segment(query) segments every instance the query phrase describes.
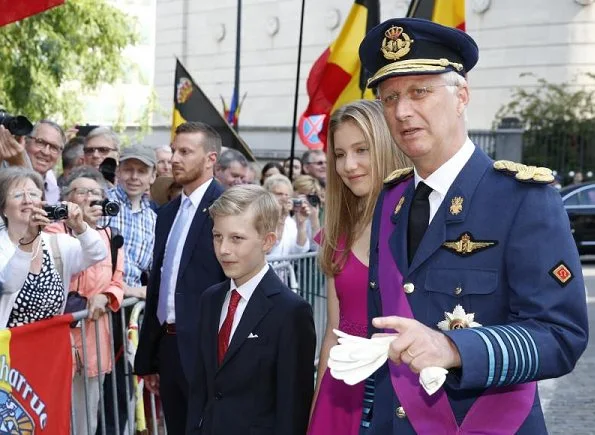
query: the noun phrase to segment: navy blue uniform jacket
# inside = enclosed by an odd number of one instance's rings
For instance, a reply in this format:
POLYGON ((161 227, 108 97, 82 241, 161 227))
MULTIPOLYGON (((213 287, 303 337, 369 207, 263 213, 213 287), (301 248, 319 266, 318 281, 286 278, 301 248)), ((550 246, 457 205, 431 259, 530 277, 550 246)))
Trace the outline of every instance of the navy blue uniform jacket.
MULTIPOLYGON (((585 290, 578 253, 570 231, 569 221, 558 192, 548 185, 517 181, 513 175, 494 170, 493 161, 477 148, 455 180, 422 239, 410 267, 407 260, 407 231, 409 211, 414 192, 413 181, 404 192, 402 207, 392 218, 395 226, 389 242, 392 256, 403 276, 403 283, 412 283, 414 291, 406 295, 415 319, 434 329, 456 305, 461 305, 482 327, 452 330, 445 332, 460 351, 463 370, 452 370, 447 377, 446 392, 459 426, 475 400, 487 388, 562 376, 571 371, 586 347, 588 336, 585 290), (463 233, 469 233, 476 242, 495 242, 487 248, 476 250, 469 255, 460 255, 442 246, 446 242, 460 240, 463 233), (560 266, 570 272, 572 277, 560 272, 560 266)), ((393 391, 386 363, 376 374, 374 407, 371 425, 365 434, 411 434, 415 432, 406 418, 397 418, 395 410, 401 404, 393 391)), ((518 434, 547 434, 537 392, 532 408, 518 434)), ((377 282, 378 250, 379 206, 373 222, 370 267, 370 282, 377 282)), ((369 287, 369 319, 380 316, 382 311, 378 288, 369 287)), ((370 324, 370 333, 376 332, 370 324)))

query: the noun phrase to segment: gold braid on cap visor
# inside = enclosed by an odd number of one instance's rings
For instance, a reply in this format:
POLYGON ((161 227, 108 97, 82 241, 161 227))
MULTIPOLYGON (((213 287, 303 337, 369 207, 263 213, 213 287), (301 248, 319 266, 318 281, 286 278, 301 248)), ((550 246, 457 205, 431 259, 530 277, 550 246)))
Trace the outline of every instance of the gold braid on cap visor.
POLYGON ((395 72, 406 73, 444 71, 449 65, 458 71, 463 71, 463 64, 452 62, 445 58, 441 59, 413 59, 394 62, 387 64, 376 72, 367 82, 368 87, 371 83, 382 77, 395 72))

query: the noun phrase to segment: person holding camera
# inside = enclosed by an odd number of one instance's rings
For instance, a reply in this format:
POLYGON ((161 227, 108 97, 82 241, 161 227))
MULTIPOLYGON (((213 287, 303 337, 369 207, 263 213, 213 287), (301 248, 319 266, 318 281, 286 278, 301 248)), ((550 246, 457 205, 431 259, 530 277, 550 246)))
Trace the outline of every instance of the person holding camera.
POLYGON ((307 201, 311 209, 311 213, 309 214, 309 218, 306 223, 306 230, 310 244, 310 251, 318 251, 318 245, 314 240, 314 236, 319 232, 321 227, 320 223, 321 209, 321 203, 322 187, 317 179, 309 175, 301 175, 296 177, 293 183, 294 192, 298 195, 297 197, 303 201, 307 201))
POLYGON ((0 282, 3 286, 3 292, 0 296, 0 328, 19 326, 64 313, 72 276, 101 261, 107 256, 107 250, 98 232, 90 227, 84 220, 82 211, 77 204, 67 202, 56 206, 43 206, 43 180, 39 174, 32 170, 20 167, 10 167, 0 171, 0 214, 6 226, 5 230, 0 230, 0 282), (40 230, 51 223, 50 216, 54 218, 62 218, 75 237, 60 235, 52 236, 40 230))
POLYGON ((15 137, 4 125, 0 125, 0 164, 2 167, 15 166, 26 166, 27 162, 24 144, 25 140, 25 136, 15 137))
POLYGON ((274 247, 270 250, 269 256, 274 257, 295 254, 300 254, 308 252, 310 245, 306 229, 306 224, 310 214, 310 207, 307 201, 297 198, 293 198, 293 188, 289 179, 285 175, 277 174, 271 176, 265 180, 263 187, 275 196, 281 209, 281 215, 277 227, 277 241, 274 247), (294 217, 290 217, 290 212, 294 212, 294 217))
MULTIPOLYGON (((103 260, 73 277, 70 288, 86 301, 86 306, 89 312, 83 340, 81 328, 74 328, 72 332, 76 355, 76 371, 73 382, 73 405, 75 412, 74 433, 85 433, 88 427, 94 434, 97 427, 97 416, 100 387, 104 380, 105 374, 112 371, 112 362, 110 356, 110 336, 108 318, 105 314, 108 309, 114 312, 119 310, 124 295, 123 286, 124 255, 121 243, 117 245, 111 228, 102 228, 97 224, 101 217, 119 211, 118 204, 104 201, 106 194, 106 183, 101 173, 95 168, 88 166, 82 166, 73 170, 66 179, 62 191, 62 199, 78 205, 82 211, 84 221, 92 228, 97 229, 107 250, 117 249, 117 255, 109 255, 103 260), (85 391, 83 369, 88 377, 87 398, 91 419, 88 426, 85 405, 85 391), (86 362, 83 367, 83 342, 85 343, 86 362)), ((72 235, 72 232, 64 222, 57 222, 43 229, 48 233, 72 235)))

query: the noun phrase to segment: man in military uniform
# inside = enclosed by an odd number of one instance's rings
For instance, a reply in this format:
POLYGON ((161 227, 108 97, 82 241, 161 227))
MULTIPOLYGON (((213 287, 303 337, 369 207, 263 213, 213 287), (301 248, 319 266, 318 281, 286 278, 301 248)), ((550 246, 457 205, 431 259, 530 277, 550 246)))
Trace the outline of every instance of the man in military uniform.
POLYGON ((361 427, 364 434, 444 434, 467 433, 500 434, 547 434, 536 386, 536 380, 561 376, 571 371, 587 344, 588 329, 584 285, 580 263, 560 195, 547 185, 553 178, 550 170, 504 161, 494 162, 468 139, 464 114, 470 94, 465 76, 478 60, 478 47, 471 37, 463 32, 424 20, 405 18, 386 21, 367 34, 359 49, 362 64, 371 75, 368 86, 377 89, 394 140, 415 166, 394 172, 387 180, 378 201, 372 229, 369 294, 370 333, 383 332, 398 333, 389 350, 390 361, 375 373, 373 382, 374 398, 371 412, 365 412, 361 427), (428 366, 448 369, 445 385, 431 397, 419 386, 418 373, 428 366))

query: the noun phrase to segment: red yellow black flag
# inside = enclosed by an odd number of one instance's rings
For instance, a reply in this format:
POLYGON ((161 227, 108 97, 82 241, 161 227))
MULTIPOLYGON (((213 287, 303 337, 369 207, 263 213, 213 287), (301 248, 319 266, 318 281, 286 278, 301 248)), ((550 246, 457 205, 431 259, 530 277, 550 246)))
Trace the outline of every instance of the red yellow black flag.
POLYGON ((300 120, 298 131, 302 142, 307 146, 313 149, 322 149, 326 144, 326 133, 329 116, 334 110, 351 101, 364 98, 375 99, 373 92, 365 87, 366 81, 359 58, 358 52, 359 46, 365 35, 370 29, 379 23, 380 6, 378 0, 356 0, 353 5, 337 38, 322 54, 313 65, 307 80, 307 90, 310 100, 307 108, 300 120))
POLYGON ((215 129, 221 135, 223 146, 235 149, 243 153, 247 159, 254 161, 256 160, 252 152, 248 146, 224 118, 198 86, 179 60, 176 60, 175 82, 174 89, 174 104, 172 126, 172 138, 177 127, 181 124, 188 121, 198 121, 206 123, 215 129))

